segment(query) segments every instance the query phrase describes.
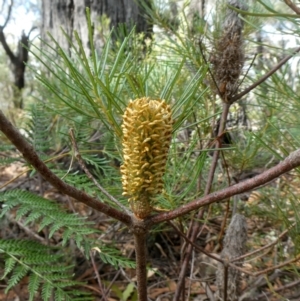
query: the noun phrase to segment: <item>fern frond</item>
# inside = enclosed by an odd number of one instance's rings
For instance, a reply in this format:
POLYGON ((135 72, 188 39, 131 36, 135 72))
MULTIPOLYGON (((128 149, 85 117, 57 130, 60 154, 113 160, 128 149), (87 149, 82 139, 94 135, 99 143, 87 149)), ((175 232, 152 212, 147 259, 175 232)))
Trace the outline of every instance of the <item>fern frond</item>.
POLYGON ((0 218, 13 208, 17 207, 16 215, 18 220, 24 217, 25 223, 33 222, 40 223, 39 232, 46 226, 49 226, 50 233, 49 236, 50 238, 57 230, 64 230, 63 238, 64 236, 63 245, 71 238, 74 238, 78 247, 81 247, 83 242, 86 238, 87 235, 99 232, 95 229, 89 227, 92 223, 85 220, 85 218, 77 215, 66 212, 61 206, 52 201, 26 191, 18 190, 9 191, 0 193, 0 202, 4 202, 2 211, 0 214, 0 218))
MULTIPOLYGON (((116 269, 119 266, 131 268, 135 266, 135 263, 123 257, 121 253, 117 250, 99 243, 92 238, 90 238, 91 234, 97 234, 99 231, 91 227, 94 223, 86 221, 86 219, 76 214, 66 212, 63 208, 54 202, 31 193, 27 191, 17 190, 11 190, 13 191, 1 192, 0 195, 0 203, 3 202, 3 208, 0 214, 0 218, 4 216, 7 212, 17 207, 16 211, 18 218, 23 218, 24 223, 33 222, 40 225, 38 231, 41 231, 44 227, 49 226, 49 237, 52 237, 54 233, 58 230, 62 232, 62 246, 65 246, 70 239, 74 239, 75 242, 78 248, 82 250, 88 258, 90 250, 94 247, 98 247, 101 251, 100 256, 103 262, 113 265, 116 269)), ((35 264, 38 262, 45 262, 50 263, 57 259, 48 254, 46 246, 42 253, 36 258, 28 255, 25 262, 29 265, 35 264)), ((13 267, 14 262, 9 262, 7 269, 10 273, 13 267)), ((15 247, 10 249, 17 253, 19 249, 15 247)), ((32 244, 25 247, 29 250, 31 250, 32 244)))
POLYGON ((100 257, 103 262, 111 265, 117 268, 119 267, 130 268, 134 269, 136 267, 136 263, 132 261, 128 260, 128 258, 123 257, 121 253, 117 250, 109 246, 103 245, 98 243, 94 243, 94 245, 93 249, 96 250, 100 257))
POLYGON ((34 297, 36 292, 37 292, 41 283, 41 278, 37 275, 39 274, 32 273, 29 278, 28 290, 30 295, 29 294, 29 299, 32 300, 33 300, 34 297))
POLYGON ((30 111, 30 115, 31 117, 27 123, 27 128, 28 128, 27 132, 28 138, 31 143, 39 155, 44 159, 48 158, 47 153, 51 148, 51 143, 50 145, 51 137, 49 129, 51 123, 51 119, 49 111, 45 109, 45 106, 41 102, 37 102, 31 106, 30 111))
POLYGON ((46 246, 33 241, 25 240, 4 240, 0 239, 0 256, 3 256, 6 261, 5 270, 1 279, 8 278, 6 292, 16 285, 27 275, 29 276, 29 282, 28 286, 29 294, 29 300, 34 300, 35 294, 39 292, 41 286, 43 300, 49 300, 53 292, 56 297, 56 300, 79 300, 76 296, 80 296, 80 300, 91 300, 90 294, 72 288, 83 283, 71 280, 71 276, 73 271, 73 266, 64 266, 61 262, 67 262, 67 258, 63 255, 57 252, 57 248, 46 246))

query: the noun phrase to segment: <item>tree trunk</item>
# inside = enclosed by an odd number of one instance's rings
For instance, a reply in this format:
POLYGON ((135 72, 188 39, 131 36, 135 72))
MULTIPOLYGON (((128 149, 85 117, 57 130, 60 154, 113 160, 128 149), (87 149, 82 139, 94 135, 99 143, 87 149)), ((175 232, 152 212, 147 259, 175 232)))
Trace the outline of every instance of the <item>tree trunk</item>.
MULTIPOLYGON (((47 32, 50 33, 63 49, 67 50, 70 46, 59 27, 62 27, 67 34, 73 41, 75 29, 78 33, 82 41, 85 51, 89 50, 88 32, 85 9, 86 7, 90 7, 91 19, 96 29, 100 21, 98 17, 105 15, 110 19, 110 28, 116 27, 122 23, 127 25, 128 32, 136 24, 136 31, 145 33, 146 37, 151 35, 153 26, 149 23, 145 17, 145 13, 135 0, 99 0, 95 1, 83 0, 42 0, 42 24, 41 31, 42 39, 48 41, 47 32)), ((94 40, 96 49, 100 49, 103 44, 100 34, 97 34, 97 29, 94 32, 94 40)), ((146 3, 151 1, 147 0, 146 3)))

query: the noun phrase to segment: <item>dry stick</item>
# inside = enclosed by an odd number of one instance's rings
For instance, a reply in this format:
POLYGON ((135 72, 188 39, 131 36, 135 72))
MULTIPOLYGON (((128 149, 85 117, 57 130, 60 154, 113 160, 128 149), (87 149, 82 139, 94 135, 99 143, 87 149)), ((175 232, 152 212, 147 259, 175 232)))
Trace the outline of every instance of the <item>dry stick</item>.
POLYGON ((38 240, 42 243, 44 244, 46 243, 46 239, 44 239, 44 238, 40 236, 29 228, 25 226, 19 221, 14 220, 9 217, 8 217, 10 221, 10 222, 15 223, 17 223, 18 226, 25 231, 27 235, 31 236, 38 240))
POLYGON ((285 266, 289 264, 299 260, 300 259, 300 255, 299 255, 294 258, 290 260, 284 262, 275 266, 273 266, 269 268, 263 270, 256 273, 254 273, 254 275, 255 277, 269 272, 274 270, 285 266))
POLYGON ((109 200, 113 202, 121 208, 129 215, 131 214, 127 207, 126 207, 122 204, 105 190, 97 181, 90 172, 86 166, 85 163, 82 158, 77 145, 74 134, 74 130, 72 129, 70 129, 69 133, 70 135, 74 151, 74 154, 80 165, 82 169, 83 169, 87 176, 97 187, 109 200))
POLYGON ((189 244, 190 244, 196 249, 207 256, 213 259, 222 263, 224 263, 224 261, 220 258, 216 256, 209 253, 195 243, 190 240, 182 231, 177 228, 175 224, 171 221, 167 221, 168 225, 169 223, 175 231, 189 244))
MULTIPOLYGON (((221 142, 219 139, 222 135, 225 129, 226 122, 230 106, 230 104, 223 102, 223 109, 219 127, 218 136, 216 142, 216 149, 213 156, 212 163, 211 167, 209 172, 208 179, 205 189, 204 195, 208 195, 211 189, 218 160, 219 156, 219 150, 221 147, 221 142)), ((185 276, 188 266, 193 247, 192 244, 189 244, 185 254, 180 273, 178 278, 177 287, 174 296, 173 300, 178 301, 180 297, 180 293, 185 291, 182 289, 184 288, 185 276)), ((192 229, 191 240, 193 242, 195 241, 199 232, 200 223, 196 221, 192 221, 190 228, 192 229)), ((196 219, 201 220, 202 219, 205 209, 203 207, 199 212, 196 219)))
POLYGON ((25 174, 29 171, 31 170, 28 168, 26 169, 18 174, 18 175, 14 177, 6 182, 1 186, 0 185, 0 189, 4 188, 5 187, 16 180, 24 174, 25 174))
POLYGON ((72 197, 78 201, 85 204, 90 207, 124 223, 124 224, 129 225, 131 224, 131 218, 129 215, 101 202, 87 194, 83 191, 79 190, 72 186, 64 182, 51 171, 39 157, 32 146, 28 143, 20 133, 11 123, 5 116, 0 109, 0 129, 11 142, 22 154, 26 161, 34 167, 43 177, 46 180, 61 192, 72 197))
POLYGON ((300 51, 300 47, 298 47, 292 54, 283 59, 275 66, 268 72, 257 81, 251 85, 243 91, 235 96, 231 98, 230 97, 230 102, 232 103, 238 100, 255 88, 263 82, 269 77, 272 75, 279 69, 290 59, 297 53, 300 51))
POLYGON ((295 5, 292 1, 288 0, 284 0, 284 1, 296 14, 300 15, 300 8, 295 5))
POLYGON ((258 249, 251 252, 245 254, 239 257, 238 257, 231 261, 232 262, 238 261, 245 258, 256 254, 262 251, 275 245, 286 233, 296 225, 296 223, 294 223, 284 231, 278 236, 276 240, 258 249))
MULTIPOLYGON (((300 284, 300 280, 297 280, 283 286, 277 287, 278 288, 273 288, 274 292, 276 292, 276 293, 286 289, 291 288, 295 286, 300 284)), ((258 300, 262 300, 269 296, 273 294, 273 292, 265 292, 267 293, 263 293, 257 296, 253 299, 248 300, 250 301, 252 300, 254 301, 258 300)))
MULTIPOLYGON (((193 242, 181 231, 176 227, 172 221, 167 221, 181 237, 183 237, 187 243, 191 244, 195 249, 209 257, 223 264, 235 269, 241 272, 249 275, 254 277, 255 275, 255 274, 244 269, 240 267, 233 264, 227 260, 226 262, 221 258, 216 256, 209 253, 199 246, 193 242)), ((234 261, 233 259, 232 262, 234 261)))
MULTIPOLYGON (((33 169, 31 168, 27 168, 23 171, 19 173, 21 174, 19 174, 6 182, 1 186, 0 185, 0 189, 4 188, 5 187, 16 180, 24 174, 25 174, 33 169)), ((69 155, 69 153, 65 153, 61 154, 46 160, 43 162, 45 163, 52 162, 50 161, 56 160, 63 157, 67 155, 69 155)))
POLYGON ((228 285, 228 263, 227 261, 224 265, 224 301, 227 301, 227 297, 228 285))
POLYGON ((107 301, 108 300, 103 287, 99 273, 99 272, 96 265, 92 251, 91 250, 90 254, 93 267, 97 280, 99 287, 99 288, 102 293, 102 295, 105 301, 107 301))

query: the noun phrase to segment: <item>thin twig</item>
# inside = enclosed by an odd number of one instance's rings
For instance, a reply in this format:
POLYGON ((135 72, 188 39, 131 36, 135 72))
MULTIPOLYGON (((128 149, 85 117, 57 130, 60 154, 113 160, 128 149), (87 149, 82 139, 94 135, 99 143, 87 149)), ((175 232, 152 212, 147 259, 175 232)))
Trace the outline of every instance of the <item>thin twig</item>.
POLYGON ((20 173, 16 176, 6 182, 1 186, 0 185, 0 189, 4 188, 5 187, 19 178, 23 175, 27 173, 27 172, 31 170, 30 168, 26 168, 25 170, 20 173))
POLYGON ((227 297, 228 283, 228 262, 227 258, 226 258, 224 266, 224 294, 223 299, 224 297, 224 301, 227 301, 227 297))
POLYGON ((267 273, 276 269, 279 269, 280 268, 288 265, 299 260, 300 260, 300 255, 299 255, 294 258, 286 261, 282 263, 275 266, 273 266, 271 267, 258 272, 254 273, 255 278, 256 277, 263 274, 267 274, 267 273))
POLYGON ((243 255, 231 261, 232 262, 239 261, 247 257, 252 256, 264 250, 273 246, 278 243, 279 240, 291 229, 297 224, 295 223, 293 223, 293 224, 279 235, 276 240, 258 249, 243 255))
POLYGON ((93 267, 97 280, 99 287, 100 290, 102 294, 102 299, 103 297, 105 301, 108 301, 107 296, 106 297, 105 291, 102 284, 98 269, 97 267, 94 259, 94 255, 92 251, 90 251, 90 254, 93 267))
POLYGON ((19 221, 14 220, 10 218, 8 219, 12 222, 16 222, 19 227, 25 231, 28 235, 33 237, 38 240, 44 244, 46 244, 46 240, 42 237, 40 236, 29 228, 24 225, 19 221))
MULTIPOLYGON (((282 286, 275 288, 273 288, 273 291, 277 293, 278 292, 291 288, 295 286, 299 287, 300 281, 299 279, 292 282, 282 286)), ((267 292, 256 296, 252 299, 251 299, 248 301, 254 300, 252 301, 258 300, 262 300, 266 298, 268 296, 270 296, 274 293, 272 292, 267 292)))
POLYGON ((209 253, 192 241, 180 230, 177 228, 175 224, 171 221, 167 221, 169 225, 171 225, 174 230, 189 244, 190 244, 196 249, 207 256, 219 262, 224 263, 224 261, 220 258, 216 256, 209 253))
POLYGON ((268 72, 257 81, 251 85, 243 91, 238 94, 230 99, 230 103, 231 101, 232 103, 238 100, 255 88, 263 82, 272 75, 279 69, 290 59, 297 53, 300 51, 300 47, 299 47, 295 50, 294 50, 292 54, 283 59, 275 66, 268 72))
MULTIPOLYGON (((168 221, 168 222, 179 235, 184 238, 184 239, 187 243, 192 245, 195 249, 209 257, 223 264, 224 264, 224 260, 222 259, 218 256, 213 255, 209 253, 199 246, 193 242, 181 231, 176 227, 172 221, 168 221)), ((244 269, 231 263, 232 262, 227 262, 228 266, 251 276, 255 276, 255 274, 244 269)))
MULTIPOLYGON (((120 268, 114 276, 112 280, 111 279, 104 293, 105 296, 109 294, 108 293, 115 282, 116 280, 119 276, 121 272, 121 270, 120 268)), ((132 254, 134 251, 134 249, 132 249, 129 253, 127 257, 128 258, 130 258, 132 254)), ((100 301, 104 300, 104 297, 102 297, 100 301)))
POLYGON ((284 0, 284 1, 296 14, 300 15, 300 8, 295 5, 292 1, 288 0, 284 0))
POLYGON ((82 169, 83 169, 87 176, 97 187, 109 200, 113 202, 121 208, 128 214, 130 215, 131 213, 127 208, 111 195, 103 188, 93 176, 90 172, 86 166, 84 161, 82 158, 77 145, 73 129, 70 129, 69 133, 70 135, 74 151, 75 158, 77 159, 82 169))

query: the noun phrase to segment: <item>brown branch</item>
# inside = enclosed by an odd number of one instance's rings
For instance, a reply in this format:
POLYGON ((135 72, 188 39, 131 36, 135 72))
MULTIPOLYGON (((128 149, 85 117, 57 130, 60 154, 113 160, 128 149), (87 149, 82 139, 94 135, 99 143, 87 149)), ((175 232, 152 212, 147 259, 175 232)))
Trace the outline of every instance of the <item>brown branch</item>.
MULTIPOLYGON (((216 140, 215 151, 213 155, 212 163, 209 171, 208 180, 206 184, 204 195, 208 195, 211 189, 218 160, 220 151, 219 150, 222 145, 220 138, 222 136, 226 126, 227 117, 229 112, 230 104, 223 101, 223 109, 222 114, 220 119, 220 123, 218 131, 218 135, 216 140)), ((174 295, 173 300, 176 301, 180 299, 180 293, 182 292, 184 293, 185 276, 193 248, 193 244, 189 244, 185 253, 181 267, 180 273, 178 278, 176 290, 174 295)), ((197 213, 197 221, 192 221, 190 225, 191 236, 191 242, 195 241, 200 229, 200 224, 198 221, 202 219, 205 211, 204 207, 197 213)))
POLYGON ((300 47, 299 47, 290 55, 289 55, 283 59, 275 66, 261 78, 257 81, 251 85, 243 91, 230 99, 231 104, 232 103, 238 100, 255 88, 263 82, 272 75, 279 69, 290 59, 297 53, 300 51, 300 47))
POLYGON ((26 161, 34 167, 43 177, 47 181, 60 191, 65 194, 72 197, 78 201, 83 203, 92 208, 122 222, 127 225, 131 225, 131 217, 127 214, 113 208, 103 203, 87 194, 83 191, 79 190, 72 186, 65 183, 51 171, 48 168, 45 164, 39 157, 32 146, 28 143, 20 133, 10 122, 5 116, 0 109, 0 129, 4 134, 11 142, 22 154, 26 161))
POLYGON ((300 149, 298 149, 290 154, 290 155, 281 162, 275 166, 257 176, 234 185, 212 193, 199 199, 193 201, 176 209, 169 212, 159 214, 148 218, 148 222, 151 224, 155 224, 182 216, 194 210, 198 209, 203 206, 211 204, 215 202, 221 201, 237 194, 240 194, 265 184, 275 179, 281 175, 299 166, 300 166, 300 149))
POLYGON ((284 1, 296 14, 300 15, 300 8, 295 5, 292 1, 288 0, 284 0, 284 1))
POLYGON ((7 43, 3 30, 3 29, 0 25, 0 42, 2 45, 5 51, 5 52, 9 58, 12 64, 15 65, 16 61, 17 61, 17 57, 14 54, 7 43))
POLYGON ((0 42, 2 45, 5 51, 5 52, 8 56, 13 64, 16 64, 14 63, 17 59, 17 57, 15 56, 7 43, 5 36, 3 31, 8 23, 11 15, 13 5, 13 1, 11 1, 10 5, 9 5, 7 17, 3 25, 0 26, 0 42))
POLYGON ((105 293, 105 291, 102 284, 101 278, 99 274, 99 272, 97 266, 95 262, 94 255, 92 251, 90 251, 90 255, 92 263, 93 268, 95 273, 99 288, 99 290, 100 290, 103 297, 105 301, 108 301, 107 297, 105 293))
POLYGON ((147 265, 146 267, 147 261, 147 250, 146 245, 147 229, 145 226, 144 220, 140 220, 136 219, 134 222, 133 232, 134 234, 134 242, 136 257, 136 275, 137 281, 138 301, 148 301, 147 294, 147 265))

